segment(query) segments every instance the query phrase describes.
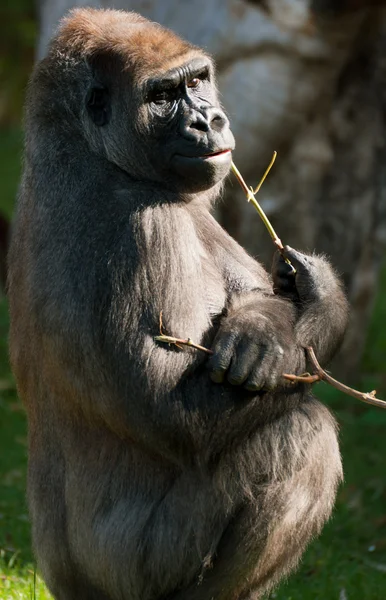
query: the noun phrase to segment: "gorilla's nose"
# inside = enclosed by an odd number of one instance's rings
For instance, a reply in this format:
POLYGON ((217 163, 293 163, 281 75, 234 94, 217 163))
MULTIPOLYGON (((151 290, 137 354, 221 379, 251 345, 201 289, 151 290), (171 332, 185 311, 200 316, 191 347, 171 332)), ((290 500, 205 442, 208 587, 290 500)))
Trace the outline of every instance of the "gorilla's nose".
POLYGON ((209 107, 199 111, 195 110, 193 111, 187 116, 183 125, 182 132, 185 137, 197 138, 201 133, 208 133, 212 130, 220 133, 223 129, 229 125, 229 121, 224 113, 221 109, 214 107, 209 107))

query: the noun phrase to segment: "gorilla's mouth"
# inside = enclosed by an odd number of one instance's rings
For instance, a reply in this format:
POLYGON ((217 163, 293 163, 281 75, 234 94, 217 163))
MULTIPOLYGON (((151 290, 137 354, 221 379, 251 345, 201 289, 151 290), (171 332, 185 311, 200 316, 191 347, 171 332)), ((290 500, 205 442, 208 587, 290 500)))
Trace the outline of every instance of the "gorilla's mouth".
POLYGON ((232 152, 230 148, 222 149, 218 149, 210 152, 204 148, 201 150, 202 154, 191 155, 175 154, 173 158, 173 166, 176 172, 187 181, 192 181, 197 189, 204 183, 203 189, 207 189, 225 177, 228 173, 231 165, 232 157, 232 152))
POLYGON ((231 149, 226 149, 224 150, 220 150, 215 152, 209 153, 211 154, 206 154, 198 158, 210 159, 218 157, 226 156, 228 157, 231 153, 231 149))
POLYGON ((175 154, 174 157, 177 161, 189 162, 193 163, 194 162, 219 161, 230 161, 232 151, 229 147, 225 149, 218 150, 205 154, 191 155, 175 154))

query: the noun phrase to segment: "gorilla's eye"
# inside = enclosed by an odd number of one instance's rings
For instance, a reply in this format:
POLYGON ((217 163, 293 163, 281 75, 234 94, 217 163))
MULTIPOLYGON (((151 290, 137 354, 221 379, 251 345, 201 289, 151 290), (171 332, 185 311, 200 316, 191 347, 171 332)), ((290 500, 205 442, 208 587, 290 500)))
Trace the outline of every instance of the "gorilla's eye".
POLYGON ((199 85, 201 81, 201 79, 197 78, 194 78, 187 83, 187 87, 190 88, 197 88, 199 85))
POLYGON ((160 105, 176 100, 178 89, 176 88, 168 88, 161 90, 155 90, 151 93, 150 100, 153 103, 160 105))

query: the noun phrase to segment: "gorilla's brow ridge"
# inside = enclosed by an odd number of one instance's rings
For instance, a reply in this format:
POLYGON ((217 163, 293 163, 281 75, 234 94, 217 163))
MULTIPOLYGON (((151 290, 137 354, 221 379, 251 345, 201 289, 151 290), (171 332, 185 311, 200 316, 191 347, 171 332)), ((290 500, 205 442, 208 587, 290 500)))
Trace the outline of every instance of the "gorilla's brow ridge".
POLYGON ((148 91, 163 89, 166 89, 170 87, 180 85, 185 79, 189 79, 201 75, 209 75, 211 68, 211 64, 209 60, 205 58, 196 58, 177 67, 167 70, 164 75, 153 77, 147 81, 147 86, 148 91))

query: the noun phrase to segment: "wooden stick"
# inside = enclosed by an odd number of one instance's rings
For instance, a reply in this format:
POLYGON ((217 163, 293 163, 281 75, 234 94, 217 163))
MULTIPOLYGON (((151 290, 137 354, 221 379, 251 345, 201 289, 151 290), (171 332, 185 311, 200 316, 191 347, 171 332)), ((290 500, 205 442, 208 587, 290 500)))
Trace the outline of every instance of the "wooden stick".
POLYGON ((275 151, 274 151, 271 161, 268 166, 264 174, 259 183, 253 192, 256 195, 259 191, 267 176, 273 165, 275 161, 277 156, 277 152, 275 151))
POLYGON ((365 403, 386 409, 386 402, 380 399, 376 398, 376 390, 367 393, 361 392, 350 387, 338 381, 328 374, 320 365, 315 355, 313 348, 309 346, 305 348, 306 353, 315 371, 315 374, 304 376, 298 376, 290 374, 284 374, 283 376, 288 380, 294 382, 302 382, 311 384, 320 381, 325 381, 338 390, 365 403))
POLYGON ((204 352, 210 355, 214 355, 213 351, 193 342, 190 338, 183 339, 165 335, 154 336, 154 340, 162 343, 166 343, 170 345, 177 345, 175 346, 183 345, 192 347, 196 349, 204 352))
POLYGON ((164 333, 163 320, 163 312, 161 309, 159 319, 159 327, 160 335, 154 337, 154 340, 162 343, 166 343, 170 345, 174 345, 181 349, 181 346, 189 346, 213 356, 213 351, 193 342, 190 338, 183 339, 172 336, 167 335, 164 333))
POLYGON ((275 151, 274 155, 259 184, 254 192, 252 187, 249 189, 240 172, 233 161, 231 164, 231 168, 247 197, 247 201, 252 203, 258 213, 270 235, 274 243, 279 250, 283 250, 283 245, 280 239, 276 233, 264 211, 256 199, 255 194, 259 191, 271 168, 276 158, 277 154, 275 151))
POLYGON ((261 206, 255 198, 255 194, 258 193, 274 163, 277 155, 277 151, 274 151, 271 161, 258 185, 254 191, 252 187, 248 188, 243 177, 233 161, 231 164, 231 168, 247 197, 247 201, 252 203, 264 224, 277 248, 284 257, 286 263, 291 266, 294 274, 297 272, 292 265, 289 259, 284 256, 283 252, 284 248, 282 243, 272 225, 261 206))

